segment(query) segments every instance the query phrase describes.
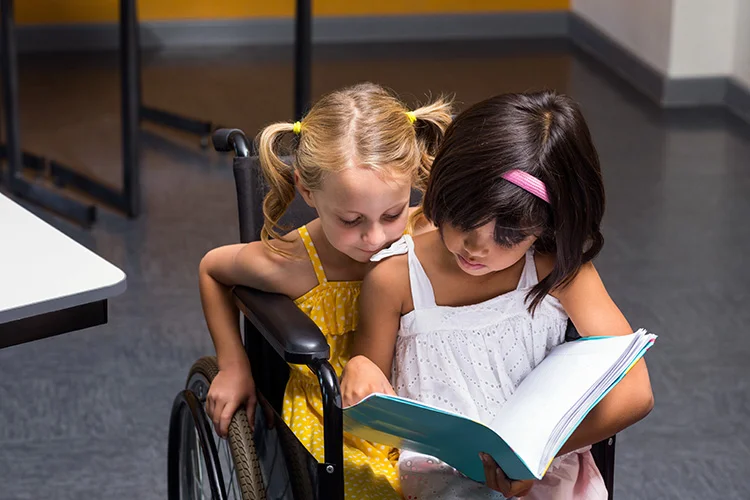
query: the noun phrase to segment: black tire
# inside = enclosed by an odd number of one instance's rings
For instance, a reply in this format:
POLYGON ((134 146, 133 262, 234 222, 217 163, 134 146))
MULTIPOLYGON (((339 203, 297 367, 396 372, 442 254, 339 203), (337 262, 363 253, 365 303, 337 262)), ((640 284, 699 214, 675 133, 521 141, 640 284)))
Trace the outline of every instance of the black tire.
MULTIPOLYGON (((227 440, 231 451, 236 479, 240 489, 243 500, 266 500, 266 493, 260 465, 257 457, 252 433, 245 409, 240 407, 235 413, 230 423, 227 440)), ((204 406, 209 386, 219 370, 216 358, 212 356, 201 358, 195 362, 189 373, 186 388, 192 391, 204 406)))
MULTIPOLYGON (((227 500, 227 493, 221 464, 212 427, 197 396, 191 390, 183 390, 177 396, 174 401, 170 418, 168 456, 168 500, 227 500)), ((227 477, 233 480, 231 485, 236 484, 233 462, 230 473, 227 477)), ((226 444, 225 457, 225 462, 231 461, 226 444)), ((240 495, 238 486, 235 494, 240 495)))

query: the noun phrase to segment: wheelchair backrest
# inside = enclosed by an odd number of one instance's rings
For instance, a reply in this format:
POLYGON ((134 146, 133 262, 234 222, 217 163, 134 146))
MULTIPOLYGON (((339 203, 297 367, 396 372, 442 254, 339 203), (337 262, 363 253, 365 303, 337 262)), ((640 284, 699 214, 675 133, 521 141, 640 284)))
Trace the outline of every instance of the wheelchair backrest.
MULTIPOLYGON (((247 158, 235 158, 233 169, 237 196, 240 231, 240 242, 245 243, 260 240, 260 236, 263 225, 263 216, 262 203, 268 189, 264 182, 258 156, 252 156, 247 158)), ((315 218, 316 214, 297 193, 290 207, 280 222, 283 227, 296 228, 305 224, 315 218)), ((283 157, 282 160, 288 163, 292 161, 290 157, 283 157)))

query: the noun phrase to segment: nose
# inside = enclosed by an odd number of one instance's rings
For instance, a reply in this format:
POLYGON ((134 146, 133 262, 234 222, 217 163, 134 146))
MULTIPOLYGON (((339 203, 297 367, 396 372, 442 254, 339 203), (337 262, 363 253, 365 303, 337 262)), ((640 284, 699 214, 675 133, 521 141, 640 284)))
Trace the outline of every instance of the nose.
POLYGON ((386 235, 383 228, 380 224, 373 224, 368 227, 366 232, 362 236, 362 241, 366 244, 368 249, 372 250, 376 250, 381 248, 385 244, 386 240, 386 235))
POLYGON ((479 236, 476 231, 470 231, 464 239, 464 247, 470 259, 475 260, 480 259, 488 255, 489 251, 489 246, 479 236))

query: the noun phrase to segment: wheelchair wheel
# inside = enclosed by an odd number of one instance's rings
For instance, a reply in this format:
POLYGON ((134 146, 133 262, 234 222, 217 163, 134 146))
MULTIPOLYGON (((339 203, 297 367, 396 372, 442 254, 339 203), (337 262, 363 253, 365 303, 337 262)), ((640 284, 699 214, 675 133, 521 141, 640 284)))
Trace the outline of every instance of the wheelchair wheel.
POLYGON ((169 500, 235 499, 242 500, 266 500, 266 495, 252 434, 245 410, 241 409, 236 412, 231 421, 227 440, 219 438, 204 411, 205 401, 211 381, 219 371, 215 357, 205 357, 198 360, 190 370, 186 389, 176 398, 171 417, 169 443, 169 500))

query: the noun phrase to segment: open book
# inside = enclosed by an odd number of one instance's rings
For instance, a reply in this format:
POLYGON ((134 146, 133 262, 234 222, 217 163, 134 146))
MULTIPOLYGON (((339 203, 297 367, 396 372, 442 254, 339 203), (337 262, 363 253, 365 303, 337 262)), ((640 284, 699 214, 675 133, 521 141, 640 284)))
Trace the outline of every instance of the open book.
POLYGON ((437 457, 476 481, 484 482, 484 470, 478 454, 484 452, 492 456, 508 477, 518 480, 542 478, 557 453, 592 408, 615 386, 654 343, 656 336, 641 330, 630 335, 613 337, 588 337, 559 345, 523 380, 492 422, 479 423, 460 415, 432 407, 412 400, 380 394, 372 394, 357 404, 344 409, 344 430, 369 441, 437 457))

